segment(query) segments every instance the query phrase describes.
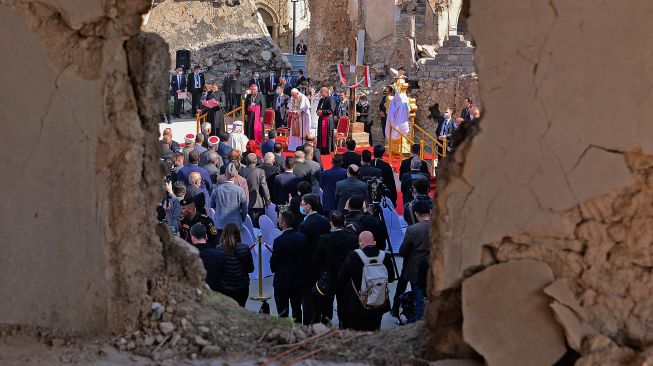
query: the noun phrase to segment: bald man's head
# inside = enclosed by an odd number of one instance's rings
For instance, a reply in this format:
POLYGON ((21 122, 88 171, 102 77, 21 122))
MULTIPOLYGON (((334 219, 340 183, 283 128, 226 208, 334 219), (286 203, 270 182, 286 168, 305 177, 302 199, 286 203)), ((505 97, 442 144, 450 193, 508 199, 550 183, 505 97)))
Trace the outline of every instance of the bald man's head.
POLYGON ((361 249, 372 245, 375 245, 375 243, 373 235, 370 231, 364 231, 359 234, 359 245, 361 249))
POLYGON ((198 172, 191 172, 189 176, 189 180, 190 184, 192 184, 198 187, 200 186, 202 181, 201 174, 198 172))

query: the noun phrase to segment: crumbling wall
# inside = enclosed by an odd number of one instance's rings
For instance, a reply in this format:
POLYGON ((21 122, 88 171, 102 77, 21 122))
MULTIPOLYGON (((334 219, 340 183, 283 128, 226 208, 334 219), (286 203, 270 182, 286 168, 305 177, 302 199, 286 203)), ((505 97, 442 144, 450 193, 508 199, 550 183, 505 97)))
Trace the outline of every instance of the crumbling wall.
POLYGON ((149 5, 149 1, 109 2, 84 0, 80 1, 7 1, 1 6, 4 82, 11 90, 0 106, 4 129, 2 151, 7 158, 3 167, 9 176, 0 185, 7 194, 2 199, 1 235, 4 243, 0 266, 0 323, 29 325, 91 333, 102 333, 135 327, 142 305, 147 301, 147 279, 161 264, 161 246, 154 233, 154 217, 142 207, 154 207, 161 191, 159 166, 153 164, 159 153, 154 128, 144 128, 130 81, 124 44, 127 39, 140 31, 141 15, 149 5))
POLYGON ((171 59, 175 62, 177 50, 191 50, 191 65, 200 65, 208 81, 216 80, 222 81, 227 73, 237 67, 241 67, 241 74, 250 79, 253 71, 265 72, 270 67, 283 68, 290 67, 288 60, 267 33, 265 26, 256 10, 253 0, 241 0, 237 6, 230 6, 228 2, 221 4, 196 0, 181 2, 165 0, 151 10, 147 23, 143 27, 144 31, 159 34, 169 45, 171 59))
POLYGON ((430 108, 438 103, 440 112, 444 112, 447 107, 451 107, 455 117, 459 117, 460 113, 463 108, 465 98, 470 97, 475 105, 480 106, 479 85, 477 75, 464 75, 454 78, 448 78, 442 79, 429 76, 420 77, 418 80, 419 89, 414 90, 418 108, 416 121, 420 126, 434 134, 436 130, 436 120, 431 119, 430 108))
MULTIPOLYGON (((591 4, 581 1, 538 1, 527 3, 511 0, 489 1, 477 0, 471 4, 470 30, 477 42, 476 59, 484 108, 480 134, 464 145, 439 170, 436 212, 433 221, 430 284, 431 301, 427 313, 428 324, 435 334, 442 334, 444 325, 457 335, 465 318, 460 316, 460 287, 469 276, 495 264, 527 258, 542 261, 550 267, 555 279, 565 279, 587 314, 586 325, 620 345, 640 350, 651 344, 653 331, 651 262, 653 188, 653 124, 647 122, 647 111, 642 108, 650 99, 648 57, 640 52, 642 45, 651 43, 651 24, 631 22, 634 15, 650 10, 653 5, 645 1, 635 1, 628 7, 591 4), (457 314, 458 324, 446 321, 445 314, 457 314)), ((450 353, 470 353, 462 339, 455 345, 447 345, 433 337, 430 342, 435 353, 447 346, 450 353)), ((581 352, 593 352, 590 347, 581 352)))

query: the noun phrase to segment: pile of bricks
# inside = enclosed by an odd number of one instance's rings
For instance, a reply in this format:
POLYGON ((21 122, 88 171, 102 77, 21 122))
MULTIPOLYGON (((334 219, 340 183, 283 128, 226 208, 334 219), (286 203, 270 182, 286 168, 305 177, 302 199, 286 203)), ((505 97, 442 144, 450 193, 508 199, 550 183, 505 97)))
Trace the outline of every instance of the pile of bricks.
POLYGON ((421 64, 419 69, 418 78, 453 78, 464 75, 475 73, 474 54, 474 48, 469 41, 465 41, 462 35, 450 35, 448 39, 444 42, 443 46, 438 49, 437 54, 434 58, 430 59, 421 60, 421 64))

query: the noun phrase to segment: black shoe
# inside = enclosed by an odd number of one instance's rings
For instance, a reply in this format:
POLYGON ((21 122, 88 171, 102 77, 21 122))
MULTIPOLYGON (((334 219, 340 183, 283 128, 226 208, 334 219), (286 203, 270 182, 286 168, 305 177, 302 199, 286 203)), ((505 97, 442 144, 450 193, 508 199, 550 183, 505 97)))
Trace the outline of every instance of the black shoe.
POLYGON ((179 115, 174 115, 175 118, 179 119, 182 117, 179 115))

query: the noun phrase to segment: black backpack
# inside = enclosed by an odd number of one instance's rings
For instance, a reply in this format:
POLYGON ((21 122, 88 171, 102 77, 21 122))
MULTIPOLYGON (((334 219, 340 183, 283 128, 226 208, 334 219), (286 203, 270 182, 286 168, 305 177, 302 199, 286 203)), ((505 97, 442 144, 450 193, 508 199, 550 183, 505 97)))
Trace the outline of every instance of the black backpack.
POLYGON ((353 235, 357 237, 362 232, 362 228, 359 222, 359 220, 362 215, 363 214, 360 214, 350 219, 345 221, 344 227, 344 231, 353 235))

